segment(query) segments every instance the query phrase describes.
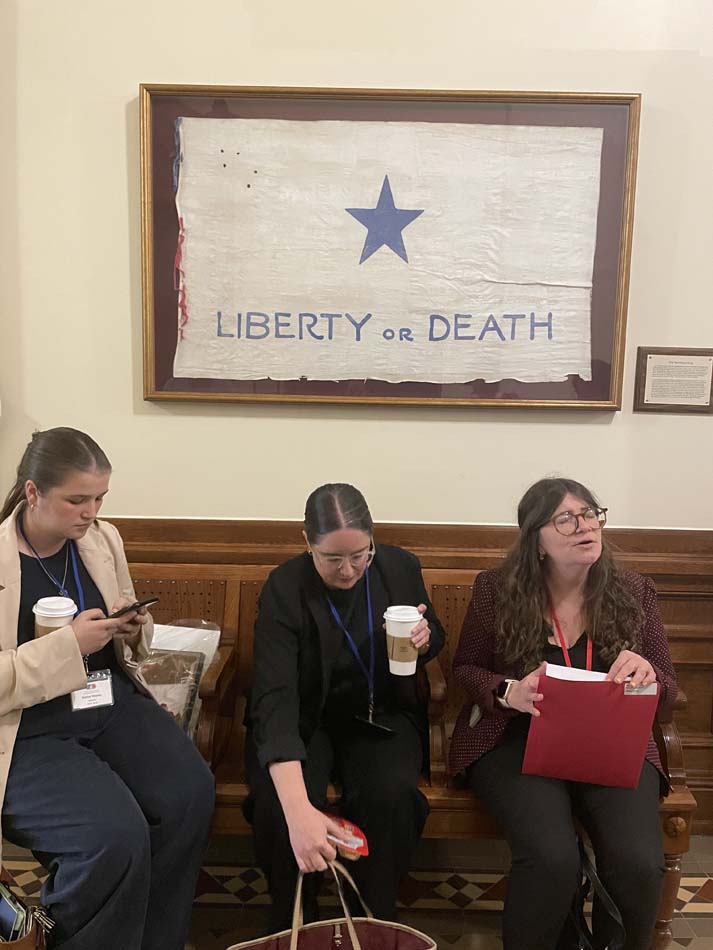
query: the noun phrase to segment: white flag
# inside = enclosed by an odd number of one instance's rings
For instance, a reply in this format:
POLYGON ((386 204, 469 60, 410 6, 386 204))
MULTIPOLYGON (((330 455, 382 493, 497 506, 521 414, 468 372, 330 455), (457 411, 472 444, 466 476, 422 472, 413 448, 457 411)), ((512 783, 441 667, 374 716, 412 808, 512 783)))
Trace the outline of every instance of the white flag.
POLYGON ((590 311, 599 194, 602 130, 598 128, 513 126, 456 123, 179 118, 180 153, 176 202, 181 230, 177 260, 181 288, 174 376, 237 379, 383 380, 446 383, 513 378, 526 382, 561 381, 572 373, 591 380, 590 311))

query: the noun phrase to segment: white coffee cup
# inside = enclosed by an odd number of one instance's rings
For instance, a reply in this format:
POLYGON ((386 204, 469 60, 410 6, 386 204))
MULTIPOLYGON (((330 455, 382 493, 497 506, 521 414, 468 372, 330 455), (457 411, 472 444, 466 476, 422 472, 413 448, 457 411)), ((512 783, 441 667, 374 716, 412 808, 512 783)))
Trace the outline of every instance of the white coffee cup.
POLYGON ((71 623, 77 612, 77 606, 71 598, 67 597, 56 596, 42 598, 32 607, 35 618, 35 638, 40 637, 71 623))
POLYGON ((413 629, 420 622, 422 615, 415 606, 397 605, 388 607, 383 616, 386 623, 386 634, 390 673, 400 676, 407 676, 415 674, 418 656, 418 650, 413 644, 410 639, 413 629))

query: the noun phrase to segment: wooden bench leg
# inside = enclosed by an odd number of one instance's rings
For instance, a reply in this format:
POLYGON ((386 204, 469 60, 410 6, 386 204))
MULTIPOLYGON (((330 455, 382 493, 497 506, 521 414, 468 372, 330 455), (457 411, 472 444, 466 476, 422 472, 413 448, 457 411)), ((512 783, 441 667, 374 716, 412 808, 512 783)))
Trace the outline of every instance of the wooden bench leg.
POLYGON ((672 939, 671 925, 675 909, 675 904, 681 880, 681 861, 682 855, 678 853, 665 854, 665 862, 666 868, 658 914, 652 942, 652 950, 665 950, 670 946, 672 939))

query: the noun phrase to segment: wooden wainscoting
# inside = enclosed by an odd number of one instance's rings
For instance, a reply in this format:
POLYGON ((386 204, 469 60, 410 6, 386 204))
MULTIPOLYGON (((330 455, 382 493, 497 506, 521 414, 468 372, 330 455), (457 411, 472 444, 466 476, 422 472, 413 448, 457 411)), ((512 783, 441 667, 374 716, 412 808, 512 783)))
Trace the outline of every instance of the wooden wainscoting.
MULTIPOLYGON (((251 657, 240 652, 241 643, 252 640, 239 635, 253 624, 260 587, 271 568, 304 549, 300 523, 284 521, 245 521, 111 518, 122 534, 138 592, 160 588, 161 602, 153 611, 157 620, 166 622, 177 617, 204 617, 222 623, 225 643, 237 643, 240 686, 249 682, 251 657)), ((699 833, 713 833, 713 531, 608 528, 607 536, 618 548, 621 563, 628 568, 652 577, 656 583, 680 685, 688 696, 688 707, 676 719, 683 739, 689 786, 699 802, 694 829, 699 833)), ((458 630, 469 599, 470 587, 477 571, 497 566, 516 535, 513 527, 385 524, 377 526, 377 540, 404 546, 419 556, 436 610, 447 629, 458 630)), ((449 701, 455 709, 461 700, 456 694, 449 701)))

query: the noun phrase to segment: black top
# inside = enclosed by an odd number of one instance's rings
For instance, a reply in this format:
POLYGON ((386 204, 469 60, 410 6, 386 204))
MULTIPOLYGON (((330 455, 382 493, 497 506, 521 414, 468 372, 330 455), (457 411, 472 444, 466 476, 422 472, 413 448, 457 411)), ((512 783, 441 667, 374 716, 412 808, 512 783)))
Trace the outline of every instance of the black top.
MULTIPOLYGON (((574 645, 568 648, 570 661, 573 668, 586 669, 586 658, 587 636, 583 632, 574 645)), ((567 665, 561 647, 548 641, 544 646, 542 659, 549 663, 563 666, 567 665)), ((607 673, 610 665, 605 663, 600 656, 595 646, 593 646, 592 655, 592 670, 596 672, 607 673)), ((554 636, 551 632, 548 636, 554 636)))
MULTIPOLYGON (((587 636, 585 631, 580 637, 568 650, 570 661, 573 668, 586 669, 587 636)), ((553 644, 548 640, 543 648, 542 660, 548 663, 562 666, 566 666, 564 654, 560 646, 553 644)), ((508 725, 507 731, 528 732, 532 716, 528 713, 518 713, 508 725)), ((592 655, 592 671, 603 673, 607 673, 610 665, 603 661, 594 645, 592 655)), ((548 625, 549 636, 554 636, 548 625)))
MULTIPOLYGON (((261 766, 277 761, 305 760, 306 747, 318 726, 326 721, 326 711, 358 707, 358 716, 367 712, 367 682, 329 608, 326 589, 309 556, 305 553, 282 564, 271 573, 261 592, 255 629, 253 678, 247 723, 261 766)), ((415 702, 415 677, 396 677, 389 674, 382 615, 387 605, 424 603, 431 632, 429 651, 418 660, 420 666, 441 651, 446 635, 429 601, 417 557, 404 550, 390 545, 377 545, 375 557, 369 569, 372 588, 376 658, 375 680, 378 700, 385 705, 394 699, 399 710, 411 704, 404 691, 409 689, 415 702)), ((360 644, 361 654, 368 666, 368 626, 366 622, 366 599, 362 584, 334 600, 350 633, 360 644)))
MULTIPOLYGON (((40 598, 60 596, 60 592, 43 570, 39 562, 35 557, 21 553, 21 591, 18 630, 18 645, 35 638, 35 620, 32 608, 40 598)), ((80 600, 72 566, 71 554, 67 550, 67 542, 58 553, 48 558, 43 558, 43 562, 52 575, 61 582, 64 576, 65 563, 69 564, 64 588, 80 610, 80 600)), ((97 608, 107 613, 107 607, 99 590, 87 570, 77 551, 77 567, 84 594, 84 610, 97 608)), ((100 651, 89 656, 89 669, 94 670, 119 667, 113 646, 111 642, 100 651)))
MULTIPOLYGON (((327 697, 322 714, 322 720, 336 721, 358 715, 365 716, 368 711, 368 681, 356 659, 341 629, 342 645, 332 667, 327 697)), ((374 636, 374 703, 376 710, 389 709, 394 706, 393 679, 389 671, 383 615, 389 605, 388 594, 379 573, 370 571, 369 576, 374 636)), ((349 590, 333 590, 325 588, 325 597, 329 597, 337 610, 344 626, 352 637, 367 670, 370 662, 370 650, 365 575, 349 590)))
MULTIPOLYGON (((61 596, 57 587, 45 573, 37 559, 33 556, 20 553, 21 565, 21 587, 18 623, 18 646, 33 639, 35 634, 35 619, 32 608, 39 598, 61 596)), ((66 694, 43 703, 24 709, 18 733, 18 739, 40 734, 73 731, 77 723, 76 716, 83 717, 90 711, 72 713, 70 696, 66 694)), ((79 609, 79 595, 73 571, 71 554, 67 549, 68 541, 58 553, 42 560, 48 570, 59 582, 63 581, 66 562, 67 568, 65 589, 79 609)), ((117 682, 130 682, 119 666, 113 644, 111 640, 104 648, 88 657, 88 670, 112 669, 115 695, 117 682)), ((107 607, 100 592, 75 549, 79 577, 84 593, 85 609, 98 608, 107 613, 107 607)))

